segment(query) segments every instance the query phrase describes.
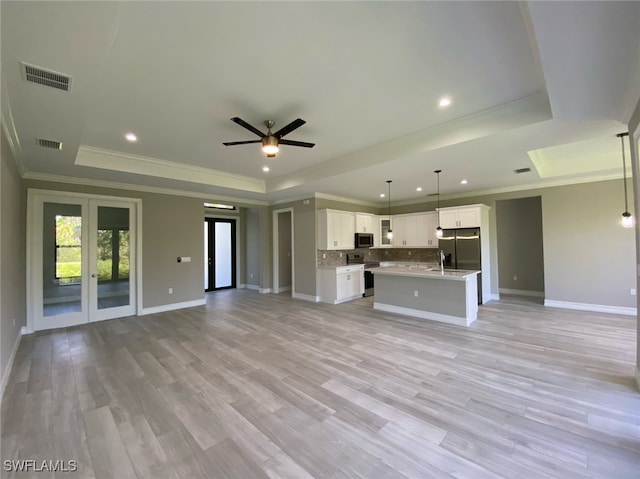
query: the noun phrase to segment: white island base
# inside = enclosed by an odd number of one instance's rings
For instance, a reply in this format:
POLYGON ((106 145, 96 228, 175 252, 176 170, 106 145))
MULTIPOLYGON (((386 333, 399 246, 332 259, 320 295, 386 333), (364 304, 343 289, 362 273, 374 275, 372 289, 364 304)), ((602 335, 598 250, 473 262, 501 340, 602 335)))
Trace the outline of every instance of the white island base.
POLYGON ((467 326, 477 319, 478 306, 477 301, 477 275, 480 271, 433 271, 425 268, 403 267, 384 267, 374 269, 375 283, 374 309, 453 324, 467 326))

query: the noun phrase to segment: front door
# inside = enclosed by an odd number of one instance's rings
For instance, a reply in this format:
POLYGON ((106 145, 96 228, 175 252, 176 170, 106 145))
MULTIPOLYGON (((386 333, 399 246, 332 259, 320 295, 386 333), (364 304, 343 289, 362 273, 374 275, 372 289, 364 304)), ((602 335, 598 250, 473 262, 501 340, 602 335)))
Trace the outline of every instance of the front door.
POLYGON ((43 330, 132 315, 136 314, 136 264, 135 257, 137 204, 133 201, 115 199, 91 198, 75 195, 30 193, 29 202, 29 286, 28 297, 30 323, 34 330, 43 330))
POLYGON ((236 251, 235 247, 236 239, 236 223, 234 219, 206 218, 204 222, 204 255, 205 261, 204 270, 204 287, 205 291, 211 291, 221 289, 236 287, 236 251))

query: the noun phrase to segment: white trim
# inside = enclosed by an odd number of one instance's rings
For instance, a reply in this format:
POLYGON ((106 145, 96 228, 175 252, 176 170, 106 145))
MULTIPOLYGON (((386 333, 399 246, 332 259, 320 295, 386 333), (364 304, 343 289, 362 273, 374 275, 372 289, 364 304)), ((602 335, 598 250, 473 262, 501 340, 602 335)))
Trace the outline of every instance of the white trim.
POLYGON ((205 305, 207 300, 204 298, 202 299, 189 301, 177 303, 173 303, 169 304, 146 308, 143 308, 141 316, 146 315, 159 313, 171 311, 181 309, 188 308, 205 305))
POLYGON ((201 184, 223 187, 257 193, 266 193, 266 183, 264 179, 259 179, 206 168, 199 167, 138 155, 128 154, 105 149, 81 145, 78 149, 74 164, 78 165, 120 172, 124 172, 201 184))
POLYGON ((291 259, 291 285, 295 284, 295 248, 294 225, 294 208, 292 207, 285 208, 272 211, 272 256, 273 260, 272 265, 273 290, 278 293, 286 290, 280 288, 279 283, 279 214, 286 213, 290 213, 291 259))
POLYGON ((272 289, 270 288, 259 288, 258 291, 261 294, 268 294, 272 292, 272 289))
POLYGON ((446 323, 461 326, 468 326, 477 318, 463 318, 415 309, 402 307, 381 303, 374 302, 373 309, 399 314, 446 323))
POLYGON ((637 367, 636 366, 634 375, 635 377, 635 381, 638 389, 640 392, 640 369, 637 367))
POLYGON ((503 294, 507 294, 531 297, 545 298, 545 293, 542 291, 538 291, 522 290, 516 289, 500 288, 499 293, 503 294))
POLYGON ((282 286, 284 287, 280 287, 275 290, 276 295, 277 294, 288 291, 291 291, 291 286, 282 286))
POLYGON ((498 293, 491 293, 490 292, 488 301, 485 300, 483 296, 483 304, 489 301, 499 301, 500 299, 500 294, 498 293))
POLYGON ((307 301, 318 303, 320 298, 319 297, 319 296, 308 295, 306 294, 298 293, 294 291, 292 294, 292 298, 307 301))
POLYGON ((197 198, 206 201, 216 201, 233 203, 237 205, 266 206, 270 204, 266 201, 220 195, 212 195, 209 193, 149 186, 135 184, 66 176, 32 172, 27 172, 21 177, 24 179, 38 181, 47 181, 66 184, 70 184, 91 186, 139 192, 163 194, 167 195, 197 198))
MULTIPOLYGON (((142 225, 142 199, 133 197, 102 195, 54 190, 46 190, 35 188, 29 188, 27 192, 27 249, 26 253, 27 329, 31 331, 36 331, 36 313, 39 309, 38 298, 42 297, 42 281, 41 274, 37 274, 33 269, 41 259, 37 259, 42 249, 42 244, 35 244, 41 237, 37 232, 43 227, 38 224, 42 216, 42 205, 47 201, 71 202, 76 201, 80 202, 84 211, 83 215, 88 214, 88 209, 91 201, 105 202, 114 205, 124 204, 131 208, 135 217, 134 247, 135 267, 131 272, 132 280, 132 289, 135 288, 135 314, 142 315, 143 296, 142 245, 143 238, 142 225)), ((83 285, 83 301, 82 312, 86 311, 88 321, 92 320, 88 307, 88 297, 84 297, 88 292, 89 288, 83 285)), ((63 320, 47 329, 70 326, 79 323, 75 320, 67 325, 63 320)), ((87 231, 83 231, 84 236, 89 237, 87 224, 87 231)), ((84 257, 83 264, 88 266, 89 262, 84 257)), ((87 269, 82 275, 89 274, 87 269)), ((96 320, 107 318, 92 318, 96 320)))
POLYGON ((544 306, 577 310, 610 313, 615 314, 630 315, 632 316, 637 314, 637 308, 594 304, 586 303, 569 302, 545 299, 544 306))
POLYGON ((247 285, 245 284, 239 284, 238 286, 237 284, 237 289, 246 289, 247 287, 247 285))
POLYGON ((260 286, 259 285, 251 284, 247 284, 246 283, 245 288, 253 291, 258 291, 260 290, 260 286))
POLYGON ((4 371, 3 370, 2 379, 0 385, 0 402, 4 395, 5 389, 9 378, 11 373, 16 354, 20 344, 22 336, 25 334, 26 328, 22 327, 18 332, 13 348, 4 371))

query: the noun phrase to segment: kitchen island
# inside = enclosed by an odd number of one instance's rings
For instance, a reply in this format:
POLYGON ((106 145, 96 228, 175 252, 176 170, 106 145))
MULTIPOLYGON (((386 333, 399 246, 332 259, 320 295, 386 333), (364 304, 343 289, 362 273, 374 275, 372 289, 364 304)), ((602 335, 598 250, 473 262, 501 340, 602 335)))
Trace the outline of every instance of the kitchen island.
POLYGON ((374 309, 396 313, 453 324, 467 326, 477 318, 478 307, 477 300, 477 276, 480 271, 454 270, 441 270, 437 268, 410 266, 390 266, 377 268, 372 270, 375 276, 375 294, 374 309))

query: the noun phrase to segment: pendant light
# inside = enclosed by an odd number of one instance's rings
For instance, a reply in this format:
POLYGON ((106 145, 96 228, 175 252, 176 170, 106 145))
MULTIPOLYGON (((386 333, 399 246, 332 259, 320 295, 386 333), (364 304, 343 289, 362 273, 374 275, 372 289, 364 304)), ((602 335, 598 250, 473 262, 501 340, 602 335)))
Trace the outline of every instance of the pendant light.
POLYGON ((388 186, 388 212, 389 224, 389 228, 387 232, 387 239, 391 240, 393 236, 391 221, 390 206, 390 199, 391 201, 390 192, 390 187, 392 180, 387 180, 388 186))
POLYGON ((624 196, 625 208, 622 214, 622 226, 626 228, 630 228, 634 226, 634 218, 628 210, 627 188, 626 169, 625 153, 624 142, 624 138, 630 134, 627 132, 615 135, 621 139, 623 170, 623 178, 624 196))
POLYGON ((435 174, 436 172, 437 178, 437 201, 438 221, 438 225, 436 229, 436 237, 440 238, 443 237, 443 231, 441 227, 440 228, 439 217, 439 174, 443 171, 439 169, 434 171, 435 174))

